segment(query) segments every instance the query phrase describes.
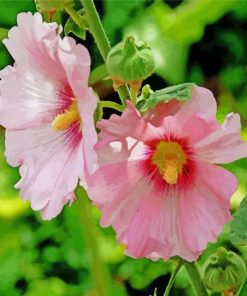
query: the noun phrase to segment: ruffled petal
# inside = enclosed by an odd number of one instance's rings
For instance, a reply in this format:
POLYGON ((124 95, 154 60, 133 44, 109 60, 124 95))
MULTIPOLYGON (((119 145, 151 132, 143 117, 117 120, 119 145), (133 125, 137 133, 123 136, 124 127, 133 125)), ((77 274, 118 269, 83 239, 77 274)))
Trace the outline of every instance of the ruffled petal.
POLYGON ((188 250, 184 245, 179 236, 178 218, 177 211, 178 197, 177 192, 164 193, 153 186, 153 179, 158 171, 153 171, 150 176, 143 173, 143 168, 145 160, 124 162, 120 157, 119 162, 102 166, 91 176, 92 180, 88 187, 89 196, 102 212, 101 225, 105 227, 112 225, 117 234, 117 238, 120 243, 126 244, 126 253, 130 256, 136 258, 146 257, 155 260, 162 258, 167 259, 172 256, 178 255, 188 260, 193 260, 199 255, 188 250))
POLYGON ((197 158, 203 161, 211 163, 229 163, 231 162, 247 156, 247 142, 244 142, 241 138, 240 132, 241 128, 240 118, 238 114, 231 113, 227 117, 223 125, 197 143, 195 147, 197 158))
POLYGON ((197 86, 192 87, 192 96, 191 100, 181 103, 181 107, 179 111, 177 112, 176 117, 178 117, 181 123, 186 122, 188 118, 192 116, 194 114, 198 114, 202 113, 205 117, 210 118, 214 118, 216 117, 217 107, 216 101, 211 91, 205 88, 197 86))
POLYGON ((102 120, 98 122, 97 126, 101 131, 99 135, 100 139, 111 141, 115 139, 120 139, 126 137, 131 137, 135 139, 144 141, 146 140, 150 140, 156 136, 160 136, 160 129, 156 128, 145 120, 130 101, 127 101, 127 106, 123 112, 121 116, 116 115, 112 115, 109 120, 102 120))
POLYGON ((73 126, 67 131, 63 133, 55 133, 49 125, 28 130, 14 131, 6 131, 6 153, 7 161, 12 165, 17 165, 22 164, 20 171, 22 178, 16 186, 20 191, 22 198, 30 200, 33 210, 42 210, 43 219, 50 219, 59 214, 65 203, 73 201, 73 192, 78 182, 78 178, 82 175, 83 160, 81 142, 81 135, 78 131, 78 126, 73 126))
POLYGON ((199 163, 197 170, 197 177, 194 184, 190 190, 180 192, 179 201, 179 210, 178 212, 181 235, 181 239, 189 251, 199 254, 202 253, 207 246, 208 242, 214 242, 222 231, 225 223, 232 219, 230 213, 230 205, 229 200, 232 195, 237 189, 237 180, 235 176, 226 170, 216 166, 199 163))
POLYGON ((88 87, 88 82, 90 67, 91 62, 88 50, 84 46, 75 43, 74 39, 69 37, 65 37, 64 39, 59 41, 59 50, 58 55, 65 72, 74 94, 77 100, 81 118, 82 120, 82 130, 83 136, 82 147, 84 155, 85 165, 87 166, 87 170, 91 173, 96 169, 97 165, 97 159, 96 154, 93 148, 97 141, 97 135, 94 124, 94 114, 97 104, 97 98, 93 93, 92 89, 88 87))
POLYGON ((219 124, 216 119, 212 118, 206 118, 204 114, 200 113, 201 114, 193 114, 184 124, 180 125, 180 122, 178 122, 178 126, 181 126, 181 134, 182 137, 186 137, 191 145, 195 145, 196 143, 200 141, 219 128, 219 124))
MULTIPOLYGON (((71 103, 72 92, 67 90, 69 88, 64 70, 57 56, 59 36, 57 33, 57 23, 50 24, 43 22, 40 14, 20 13, 18 16, 18 26, 13 28, 9 32, 9 38, 3 41, 15 61, 14 67, 7 67, 0 72, 0 76, 1 80, 0 85, 0 124, 9 129, 22 129, 41 125, 52 120, 53 117, 62 111, 71 103)), ((73 59, 72 54, 69 60, 73 59)))
POLYGON ((161 103, 157 104, 155 108, 150 110, 146 113, 145 117, 149 122, 155 126, 162 126, 164 118, 168 116, 176 116, 176 117, 182 126, 192 115, 202 113, 205 118, 215 118, 217 110, 217 106, 216 101, 211 91, 205 88, 197 86, 192 87, 192 96, 191 100, 187 101, 179 101, 174 98, 168 102, 161 103))
POLYGON ((19 13, 17 17, 17 25, 9 30, 8 34, 8 38, 4 39, 3 42, 7 48, 9 52, 17 64, 21 69, 33 66, 42 66, 42 69, 46 68, 46 70, 50 68, 50 72, 54 71, 49 63, 53 61, 52 56, 53 52, 51 46, 49 49, 49 45, 54 44, 57 40, 57 31, 58 27, 57 23, 47 23, 42 21, 42 16, 38 12, 34 14, 29 12, 25 13, 19 13))

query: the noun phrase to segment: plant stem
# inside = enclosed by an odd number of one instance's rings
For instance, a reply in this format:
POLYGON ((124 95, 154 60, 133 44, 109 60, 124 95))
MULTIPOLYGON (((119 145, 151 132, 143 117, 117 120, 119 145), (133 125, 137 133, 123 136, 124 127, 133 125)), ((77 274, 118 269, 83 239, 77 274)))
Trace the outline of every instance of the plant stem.
POLYGON ((199 272, 195 263, 193 262, 191 262, 183 261, 183 264, 188 274, 196 296, 206 296, 208 295, 207 291, 202 282, 199 272))
POLYGON ((123 106, 117 103, 110 101, 100 101, 101 107, 104 108, 111 108, 116 110, 120 112, 123 112, 124 108, 123 106))
POLYGON ((182 265, 182 261, 180 261, 177 266, 172 275, 170 278, 170 279, 165 291, 164 296, 168 296, 172 287, 173 284, 176 276, 182 265))
POLYGON ((130 94, 131 100, 134 105, 136 105, 137 101, 137 93, 131 86, 130 88, 130 94))
POLYGON ((98 232, 93 220, 91 213, 91 209, 89 201, 86 193, 84 189, 78 186, 76 190, 76 195, 78 199, 77 202, 77 206, 79 221, 82 233, 87 243, 87 248, 90 256, 91 268, 91 272, 94 283, 95 288, 97 292, 97 295, 104 296, 108 296, 112 295, 111 290, 111 277, 109 271, 107 267, 102 260, 100 254, 98 246, 97 235, 98 232))
MULTIPOLYGON (((93 0, 81 0, 81 2, 85 11, 89 25, 89 28, 94 38, 100 52, 105 63, 109 52, 111 49, 111 47, 103 27, 101 23, 100 19, 95 6, 93 2, 93 0)), ((128 86, 122 86, 117 90, 123 105, 125 105, 125 100, 130 97, 129 91, 127 87, 128 86)))
POLYGON ((102 80, 108 76, 109 76, 107 69, 105 64, 102 64, 91 71, 89 79, 89 85, 91 86, 97 83, 102 80))
POLYGON ((75 23, 80 27, 83 26, 88 27, 88 25, 86 21, 81 16, 72 6, 67 6, 69 7, 65 7, 65 9, 66 11, 74 22, 75 23))

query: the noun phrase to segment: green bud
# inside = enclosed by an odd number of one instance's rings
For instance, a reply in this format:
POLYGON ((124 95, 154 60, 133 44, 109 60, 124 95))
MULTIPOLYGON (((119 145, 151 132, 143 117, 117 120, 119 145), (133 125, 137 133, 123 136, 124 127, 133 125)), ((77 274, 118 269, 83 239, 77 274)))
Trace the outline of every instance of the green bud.
POLYGON ((210 289, 218 292, 222 292, 237 288, 243 281, 246 276, 246 268, 245 263, 242 258, 238 255, 231 251, 227 251, 224 247, 220 247, 215 254, 212 255, 208 258, 203 267, 203 280, 206 287, 210 289))
POLYGON ((142 81, 151 75, 155 71, 155 66, 154 57, 150 47, 145 43, 141 41, 135 41, 134 37, 127 36, 124 41, 118 44, 112 48, 108 55, 106 63, 109 73, 114 82, 116 87, 122 84, 130 84, 134 89, 139 90, 142 81))
POLYGON ((62 10, 66 7, 72 6, 74 5, 73 0, 35 0, 35 3, 38 11, 42 12, 46 12, 53 11, 62 10))

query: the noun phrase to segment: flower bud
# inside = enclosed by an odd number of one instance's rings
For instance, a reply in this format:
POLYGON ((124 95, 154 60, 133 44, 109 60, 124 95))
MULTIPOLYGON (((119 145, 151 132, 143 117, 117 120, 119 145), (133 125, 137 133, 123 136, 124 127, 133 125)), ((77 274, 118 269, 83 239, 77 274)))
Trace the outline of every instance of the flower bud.
POLYGON ((41 12, 46 12, 50 14, 51 17, 57 10, 62 10, 66 7, 72 6, 74 5, 73 0, 34 0, 36 5, 37 10, 41 12))
POLYGON ((139 41, 135 41, 134 37, 128 36, 124 41, 118 44, 112 48, 108 55, 106 63, 109 73, 114 82, 116 88, 123 84, 129 84, 134 90, 139 91, 142 81, 151 75, 155 71, 155 66, 154 57, 150 47, 146 43, 139 41))
POLYGON ((227 291, 231 289, 236 289, 242 282, 245 278, 246 274, 246 268, 245 263, 242 258, 238 255, 231 251, 226 251, 226 249, 222 247, 217 249, 217 253, 210 256, 205 263, 203 267, 203 280, 206 287, 210 289, 218 292, 222 292, 227 291))

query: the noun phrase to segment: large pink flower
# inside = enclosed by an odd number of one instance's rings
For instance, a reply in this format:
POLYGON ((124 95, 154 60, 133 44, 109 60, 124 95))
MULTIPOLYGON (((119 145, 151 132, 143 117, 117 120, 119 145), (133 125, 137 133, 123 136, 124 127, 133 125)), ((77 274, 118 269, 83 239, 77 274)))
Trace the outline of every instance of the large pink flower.
POLYGON ((88 80, 90 68, 90 57, 86 48, 69 37, 61 38, 58 31, 58 24, 42 22, 41 14, 20 13, 17 20, 18 26, 10 29, 8 38, 3 41, 15 61, 14 67, 7 67, 0 72, 0 124, 6 128, 6 157, 9 164, 13 166, 21 165, 20 171, 22 178, 16 186, 19 190, 23 199, 30 199, 33 210, 42 210, 43 219, 49 219, 57 215, 67 202, 72 202, 74 198, 73 192, 80 178, 82 184, 85 184, 84 170, 92 172, 94 168, 95 153, 93 147, 98 139, 94 126, 93 114, 97 104, 97 100, 88 84, 88 80))
POLYGON ((127 246, 126 253, 134 258, 145 257, 154 259, 171 257, 177 255, 190 261, 196 259, 206 247, 208 242, 214 242, 222 229, 224 224, 232 218, 229 212, 229 199, 237 188, 237 179, 233 174, 214 164, 228 163, 247 155, 247 144, 242 141, 240 135, 240 119, 238 114, 229 114, 221 127, 215 119, 216 111, 216 102, 211 92, 203 88, 195 86, 192 90, 192 100, 185 102, 180 102, 174 99, 167 103, 161 103, 142 117, 130 102, 121 117, 114 115, 108 120, 104 120, 99 123, 101 141, 97 145, 100 167, 91 177, 88 187, 89 195, 102 212, 101 224, 106 227, 112 225, 117 233, 118 240, 127 246))

